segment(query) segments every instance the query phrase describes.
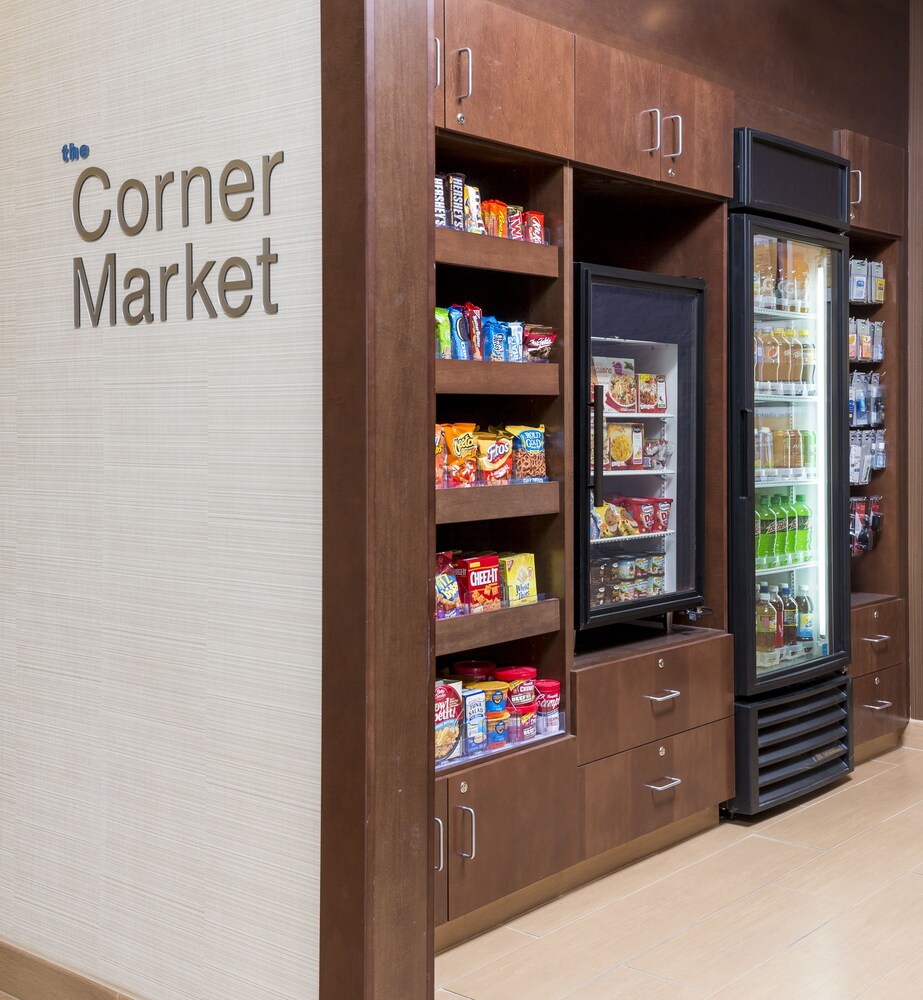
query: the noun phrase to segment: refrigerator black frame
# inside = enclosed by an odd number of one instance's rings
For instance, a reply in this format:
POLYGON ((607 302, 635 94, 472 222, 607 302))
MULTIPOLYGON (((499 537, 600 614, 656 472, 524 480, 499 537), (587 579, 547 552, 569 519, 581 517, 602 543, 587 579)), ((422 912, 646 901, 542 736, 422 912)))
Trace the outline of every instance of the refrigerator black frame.
POLYGON ((574 585, 576 601, 575 628, 579 632, 620 623, 652 618, 697 607, 703 602, 704 482, 705 347, 706 281, 699 278, 677 277, 581 262, 575 262, 575 460, 575 570, 574 585), (596 608, 587 607, 590 554, 588 495, 595 485, 589 470, 590 387, 588 376, 591 351, 590 290, 595 278, 632 286, 662 289, 686 290, 697 297, 697 328, 694 348, 696 371, 693 412, 696 423, 696 453, 694 467, 696 512, 694 526, 695 537, 694 584, 692 589, 629 602, 623 606, 596 608))
POLYGON ((840 649, 812 662, 810 666, 795 666, 756 678, 754 615, 756 595, 754 520, 755 501, 753 423, 755 412, 753 370, 753 306, 752 243, 754 234, 799 240, 828 248, 839 253, 838 277, 840 293, 830 307, 837 311, 831 318, 831 329, 846 332, 848 316, 848 266, 849 242, 846 236, 748 212, 731 214, 729 257, 730 324, 728 405, 729 469, 728 539, 730 580, 729 607, 730 629, 734 635, 735 687, 737 697, 753 697, 844 669, 850 661, 850 568, 848 558, 848 485, 847 368, 845 339, 841 351, 831 350, 833 376, 830 381, 830 427, 840 431, 831 443, 829 524, 831 573, 835 591, 830 594, 831 638, 838 637, 840 649))

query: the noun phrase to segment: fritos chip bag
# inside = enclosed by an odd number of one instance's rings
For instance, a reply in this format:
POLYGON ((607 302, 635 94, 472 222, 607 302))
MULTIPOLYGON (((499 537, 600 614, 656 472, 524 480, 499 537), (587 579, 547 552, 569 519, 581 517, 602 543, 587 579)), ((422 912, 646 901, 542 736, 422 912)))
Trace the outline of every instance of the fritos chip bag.
POLYGON ((480 480, 488 485, 509 485, 512 472, 512 437, 502 433, 478 433, 476 437, 477 445, 477 463, 480 480))
POLYGON ((476 424, 472 423, 443 424, 443 431, 446 447, 446 487, 469 487, 475 484, 477 466, 476 457, 477 451, 475 439, 476 424))

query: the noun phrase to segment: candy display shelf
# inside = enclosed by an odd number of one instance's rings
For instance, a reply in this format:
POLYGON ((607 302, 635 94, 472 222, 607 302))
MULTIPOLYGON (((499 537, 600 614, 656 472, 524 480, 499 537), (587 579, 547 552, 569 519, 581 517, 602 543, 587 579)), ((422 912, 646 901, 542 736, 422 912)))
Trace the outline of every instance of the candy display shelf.
POLYGON ((564 728, 564 713, 559 711, 559 732, 538 734, 533 737, 513 743, 508 743, 496 750, 460 757, 445 761, 437 761, 435 767, 436 774, 441 776, 446 773, 480 764, 489 762, 498 758, 533 746, 537 744, 560 738, 567 735, 564 728))
POLYGON ((558 278, 560 268, 558 247, 457 231, 452 229, 436 228, 435 257, 436 263, 550 278, 558 278))
POLYGON ((436 491, 436 524, 443 524, 558 513, 560 508, 560 484, 556 482, 514 484, 507 486, 484 486, 472 488, 441 489, 436 491))
POLYGON ((436 392, 441 394, 557 396, 559 392, 559 366, 555 363, 531 363, 467 361, 435 359, 435 380, 436 392))
POLYGON ((448 619, 435 620, 435 652, 437 656, 454 653, 557 631, 560 627, 561 610, 559 599, 549 598, 534 604, 448 619))

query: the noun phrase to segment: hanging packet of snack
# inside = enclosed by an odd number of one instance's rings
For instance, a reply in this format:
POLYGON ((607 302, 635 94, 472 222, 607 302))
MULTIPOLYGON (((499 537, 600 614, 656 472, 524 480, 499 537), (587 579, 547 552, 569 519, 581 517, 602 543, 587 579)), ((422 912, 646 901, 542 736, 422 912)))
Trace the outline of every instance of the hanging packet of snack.
POLYGON ((470 487, 475 485, 476 473, 476 447, 475 438, 476 424, 472 423, 443 424, 443 431, 446 447, 446 486, 451 488, 458 487, 470 487))
POLYGON ((518 426, 507 426, 506 431, 513 436, 513 451, 512 476, 514 480, 522 482, 546 482, 547 478, 544 425, 538 427, 518 426))
POLYGON ((453 563, 453 555, 451 551, 437 553, 435 569, 435 619, 455 618, 464 615, 466 611, 461 600, 453 563))
POLYGON ((549 327, 528 324, 524 326, 523 337, 523 360, 533 362, 549 360, 553 346, 558 335, 556 331, 549 327))
POLYGON ((448 309, 436 307, 435 312, 435 334, 436 358, 445 359, 451 359, 452 355, 450 318, 448 309))
POLYGON ((442 424, 435 424, 435 489, 442 489, 445 485, 445 443, 442 424))
POLYGON ((481 308, 472 304, 468 302, 463 306, 468 328, 468 338, 469 356, 471 360, 484 360, 483 329, 483 317, 481 308))
POLYGON ((508 434, 502 433, 480 433, 476 435, 478 453, 477 458, 479 480, 486 485, 509 485, 512 473, 512 438, 508 434))
POLYGON ((458 360, 470 360, 468 326, 464 311, 460 306, 454 305, 448 309, 450 324, 451 346, 451 357, 458 360))

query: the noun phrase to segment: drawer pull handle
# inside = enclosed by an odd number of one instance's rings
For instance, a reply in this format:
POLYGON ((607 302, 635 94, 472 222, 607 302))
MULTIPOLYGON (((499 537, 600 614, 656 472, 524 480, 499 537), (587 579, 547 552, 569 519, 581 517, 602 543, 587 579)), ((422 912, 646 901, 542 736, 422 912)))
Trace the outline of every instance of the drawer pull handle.
POLYGON ((881 711, 891 707, 893 703, 890 701, 884 700, 880 700, 873 704, 867 704, 863 706, 866 708, 875 711, 881 711))
POLYGON ((470 807, 463 806, 459 808, 470 816, 470 853, 459 852, 461 857, 468 860, 475 860, 476 856, 476 817, 474 809, 470 807))
POLYGON ((438 864, 434 867, 437 873, 444 871, 444 825, 442 819, 436 816, 435 820, 438 830, 438 864))
POLYGON ((892 636, 880 634, 873 637, 863 637, 863 641, 864 641, 876 647, 884 644, 890 641, 891 637, 892 636))
POLYGON ((681 696, 681 691, 672 689, 667 689, 663 692, 655 695, 645 695, 644 698, 653 702, 664 702, 669 701, 681 696))
POLYGON ((680 778, 667 776, 663 781, 667 782, 663 784, 652 783, 654 784, 648 784, 646 782, 644 786, 654 791, 659 792, 665 791, 681 784, 683 780, 680 778))

